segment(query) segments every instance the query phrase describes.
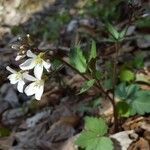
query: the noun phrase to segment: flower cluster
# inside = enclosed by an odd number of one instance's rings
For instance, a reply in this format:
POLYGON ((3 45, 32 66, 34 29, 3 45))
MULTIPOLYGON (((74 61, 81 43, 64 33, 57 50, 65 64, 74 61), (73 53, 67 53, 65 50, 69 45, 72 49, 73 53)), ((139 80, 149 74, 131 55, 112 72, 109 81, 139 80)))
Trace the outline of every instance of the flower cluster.
POLYGON ((44 57, 45 53, 39 53, 38 55, 34 54, 31 50, 29 50, 25 53, 27 54, 22 56, 20 55, 18 55, 15 60, 17 61, 21 59, 22 58, 28 57, 28 58, 25 62, 20 65, 19 64, 20 70, 18 71, 16 71, 11 68, 8 66, 5 68, 12 73, 12 74, 8 76, 8 80, 9 79, 11 84, 17 84, 17 88, 19 92, 23 93, 23 92, 28 96, 35 95, 35 99, 40 100, 42 96, 44 89, 44 80, 42 77, 44 68, 45 69, 46 69, 48 73, 51 66, 50 62, 48 60, 46 61, 45 62, 44 57), (32 70, 33 68, 34 76, 30 75, 29 74, 29 70, 32 70), (29 82, 29 83, 24 89, 24 87, 27 82, 29 82))

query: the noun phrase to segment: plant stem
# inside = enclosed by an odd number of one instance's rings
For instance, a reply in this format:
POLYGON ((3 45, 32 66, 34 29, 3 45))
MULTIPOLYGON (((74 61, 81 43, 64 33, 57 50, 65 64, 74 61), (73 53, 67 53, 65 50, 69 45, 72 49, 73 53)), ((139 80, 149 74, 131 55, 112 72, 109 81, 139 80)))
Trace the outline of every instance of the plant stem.
POLYGON ((118 129, 118 114, 116 109, 115 98, 115 94, 116 84, 117 70, 118 55, 118 49, 119 51, 118 46, 118 40, 115 44, 115 51, 116 53, 114 58, 114 62, 113 66, 114 64, 113 71, 113 103, 114 101, 113 107, 114 111, 113 109, 114 115, 114 131, 116 132, 118 129))
MULTIPOLYGON (((117 132, 118 128, 118 114, 116 108, 115 99, 113 95, 113 99, 109 94, 109 93, 106 92, 108 91, 105 91, 101 84, 97 81, 98 82, 94 84, 95 87, 99 89, 99 90, 105 97, 109 99, 112 105, 113 109, 114 123, 114 132, 117 132)), ((75 68, 72 66, 67 62, 63 59, 62 58, 58 58, 59 60, 67 66, 71 68, 71 69, 75 71, 80 75, 86 80, 90 80, 88 77, 84 75, 75 68)))

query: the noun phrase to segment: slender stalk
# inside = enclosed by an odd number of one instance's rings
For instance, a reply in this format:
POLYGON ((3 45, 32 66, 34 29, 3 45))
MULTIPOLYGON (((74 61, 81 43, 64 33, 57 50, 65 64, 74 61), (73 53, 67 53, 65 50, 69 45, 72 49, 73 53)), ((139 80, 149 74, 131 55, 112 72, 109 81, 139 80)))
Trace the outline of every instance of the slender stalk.
MULTIPOLYGON (((109 99, 111 103, 113 108, 114 123, 114 131, 115 133, 118 129, 118 113, 117 113, 115 101, 114 95, 113 93, 113 98, 109 95, 110 94, 106 92, 108 91, 105 91, 101 84, 100 85, 99 81, 96 81, 98 82, 93 85, 97 88, 98 88, 101 93, 107 98, 108 98, 108 101, 109 99)), ((81 73, 75 68, 72 66, 67 62, 63 59, 61 58, 59 58, 60 61, 69 67, 73 70, 75 71, 82 76, 85 80, 89 80, 89 78, 81 73)))
POLYGON ((115 45, 115 53, 116 51, 114 59, 114 63, 113 66, 114 64, 113 71, 113 97, 114 107, 113 105, 114 109, 114 121, 115 125, 114 126, 114 130, 117 131, 118 129, 118 114, 116 109, 115 98, 115 94, 116 84, 117 70, 118 55, 119 48, 118 47, 118 42, 116 42, 115 45))

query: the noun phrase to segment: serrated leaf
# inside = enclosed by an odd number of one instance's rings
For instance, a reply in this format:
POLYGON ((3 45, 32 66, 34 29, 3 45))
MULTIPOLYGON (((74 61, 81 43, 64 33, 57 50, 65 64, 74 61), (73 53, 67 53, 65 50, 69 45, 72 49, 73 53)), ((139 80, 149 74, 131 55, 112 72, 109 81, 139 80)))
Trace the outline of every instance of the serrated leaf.
POLYGON ((134 85, 130 85, 122 88, 126 90, 121 90, 120 86, 118 86, 119 90, 117 88, 116 93, 116 95, 123 100, 127 100, 125 101, 129 104, 130 108, 131 115, 139 114, 142 115, 145 113, 150 113, 150 91, 145 91, 140 89, 138 85, 132 84, 134 85))
POLYGON ((134 99, 135 98, 135 94, 140 90, 140 87, 139 86, 135 84, 132 84, 128 86, 127 85, 126 90, 127 98, 130 99, 134 99))
POLYGON ((127 87, 125 83, 120 83, 122 84, 118 85, 116 90, 115 93, 121 100, 126 100, 131 101, 129 100, 135 99, 135 94, 140 90, 139 86, 135 84, 132 84, 128 86, 127 87))
POLYGON ((80 135, 75 142, 75 144, 76 144, 81 147, 84 148, 84 147, 88 147, 88 145, 91 145, 94 141, 97 135, 98 134, 90 131, 83 131, 80 135))
POLYGON ((117 86, 115 93, 116 96, 117 94, 117 98, 118 97, 122 100, 126 100, 127 98, 126 85, 125 83, 121 83, 121 84, 117 86))
POLYGON ((98 134, 98 135, 102 136, 107 133, 108 128, 106 122, 101 118, 87 117, 85 119, 85 128, 87 131, 91 131, 98 134))
POLYGON ((108 30, 117 41, 119 38, 119 33, 116 29, 115 27, 108 23, 108 30))
POLYGON ((82 133, 79 137, 75 143, 79 146, 83 148, 85 148, 85 150, 112 150, 114 149, 113 144, 113 143, 110 138, 106 137, 96 137, 98 136, 93 137, 93 135, 86 134, 84 133, 85 134, 82 133))
POLYGON ((87 146, 86 149, 87 150, 113 150, 114 149, 113 144, 113 143, 110 138, 106 137, 98 137, 97 139, 96 137, 92 144, 87 146))
POLYGON ((92 80, 86 81, 84 82, 83 86, 82 86, 80 91, 79 94, 83 93, 90 89, 94 84, 95 83, 95 79, 90 79, 92 80))
POLYGON ((136 93, 136 97, 131 104, 132 106, 132 108, 134 112, 139 114, 142 115, 146 113, 150 113, 150 91, 146 91, 143 90, 139 91, 136 93))
POLYGON ((77 48, 71 49, 70 54, 70 61, 73 66, 79 71, 82 73, 85 73, 87 68, 87 65, 85 56, 84 56, 82 51, 79 46, 75 47, 77 48))
POLYGON ((133 78, 135 77, 133 72, 129 70, 125 69, 124 71, 123 69, 120 73, 120 79, 123 83, 125 81, 129 82, 135 79, 133 78))
POLYGON ((119 115, 119 116, 124 117, 129 117, 130 115, 130 108, 129 104, 124 101, 119 101, 116 106, 117 111, 119 115))
POLYGON ((96 44, 94 40, 92 40, 92 44, 89 58, 89 62, 93 59, 95 59, 97 57, 96 44))

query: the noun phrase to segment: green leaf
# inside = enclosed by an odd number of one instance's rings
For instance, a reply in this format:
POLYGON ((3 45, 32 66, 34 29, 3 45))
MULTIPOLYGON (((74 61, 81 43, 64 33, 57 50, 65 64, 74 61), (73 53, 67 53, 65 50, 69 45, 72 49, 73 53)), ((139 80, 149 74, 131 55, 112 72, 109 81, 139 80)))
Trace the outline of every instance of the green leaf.
POLYGON ((79 71, 82 73, 85 73, 87 68, 87 65, 85 56, 84 56, 82 51, 78 45, 75 49, 71 49, 70 54, 70 61, 73 66, 79 71))
POLYGON ((94 84, 95 83, 95 79, 92 79, 88 81, 85 81, 79 93, 80 94, 85 92, 91 88, 94 84))
POLYGON ((129 117, 130 115, 130 108, 129 104, 124 101, 119 101, 116 106, 117 111, 119 115, 119 116, 124 117, 129 117))
POLYGON ((129 82, 133 80, 134 80, 135 75, 134 74, 132 71, 125 69, 126 70, 122 70, 120 73, 120 79, 123 83, 125 81, 129 82))
POLYGON ((142 115, 146 113, 150 113, 150 91, 146 91, 142 90, 140 92, 139 90, 136 94, 136 97, 131 104, 133 111, 134 112, 138 114, 142 115))
POLYGON ((86 117, 85 120, 85 131, 81 132, 80 136, 78 138, 75 142, 75 144, 76 144, 82 148, 85 148, 85 150, 113 150, 113 143, 110 138, 102 136, 107 133, 108 128, 104 120, 100 118, 88 117, 86 117))
POLYGON ((101 118, 87 117, 85 119, 85 128, 87 131, 91 131, 96 133, 100 135, 101 136, 102 136, 107 133, 108 128, 105 121, 101 118))
POLYGON ((126 89, 127 98, 130 99, 135 99, 135 95, 140 89, 140 87, 139 86, 135 84, 130 84, 132 85, 127 86, 126 89))
POLYGON ((126 28, 122 30, 119 35, 120 40, 124 40, 123 39, 126 33, 126 28))
POLYGON ((138 114, 142 115, 146 113, 150 113, 150 91, 145 91, 140 89, 139 86, 134 84, 127 86, 124 84, 122 84, 118 86, 116 90, 116 95, 120 98, 122 99, 120 100, 126 100, 126 101, 130 107, 130 113, 131 111, 130 115, 133 115, 138 114))
POLYGON ((122 100, 126 100, 131 101, 133 99, 135 99, 135 94, 140 90, 139 86, 135 84, 132 84, 128 86, 127 87, 125 83, 121 83, 121 84, 117 86, 115 93, 117 96, 118 97, 122 100))
POLYGON ((86 150, 113 150, 114 149, 113 144, 113 143, 110 138, 106 137, 97 137, 99 138, 95 138, 93 141, 93 143, 92 143, 86 147, 86 150))
POLYGON ((92 59, 96 59, 97 55, 96 46, 96 44, 94 40, 92 40, 92 44, 89 58, 89 63, 92 59))
POLYGON ((76 142, 75 140, 75 144, 76 144, 81 147, 84 148, 84 147, 88 147, 88 145, 91 145, 94 141, 97 135, 98 134, 90 131, 83 131, 79 137, 80 138, 77 138, 76 142))
POLYGON ((87 133, 89 134, 83 133, 82 133, 76 141, 75 143, 79 146, 86 149, 87 150, 111 150, 115 149, 113 147, 113 143, 110 138, 106 137, 98 137, 93 135, 95 134, 87 133))
POLYGON ((119 39, 119 35, 120 35, 118 31, 117 31, 115 27, 108 23, 108 30, 115 39, 118 40, 119 39))
POLYGON ((117 95, 117 97, 118 97, 122 100, 126 100, 128 95, 127 96, 126 88, 126 84, 124 83, 120 83, 122 84, 118 85, 115 91, 115 95, 117 95))

